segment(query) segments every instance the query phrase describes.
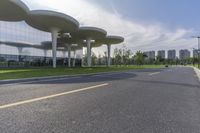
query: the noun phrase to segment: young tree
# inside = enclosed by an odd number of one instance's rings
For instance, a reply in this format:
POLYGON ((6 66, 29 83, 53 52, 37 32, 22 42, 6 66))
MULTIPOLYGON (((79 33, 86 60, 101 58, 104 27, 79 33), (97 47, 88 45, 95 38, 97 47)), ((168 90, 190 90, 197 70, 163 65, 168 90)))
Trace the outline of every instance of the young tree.
POLYGON ((100 53, 98 56, 98 60, 97 58, 98 62, 98 65, 102 65, 102 57, 100 53))
POLYGON ((125 60, 123 60, 124 62, 123 61, 124 65, 129 65, 131 62, 132 53, 131 50, 126 50, 127 51, 124 51, 123 59, 125 60))
POLYGON ((114 64, 117 65, 121 65, 122 63, 122 58, 123 54, 121 53, 123 53, 121 49, 116 48, 115 50, 114 48, 114 64))
POLYGON ((93 51, 92 53, 92 64, 95 66, 97 63, 97 57, 93 51))
POLYGON ((135 61, 137 65, 143 65, 144 63, 145 58, 145 54, 143 52, 139 51, 137 51, 134 57, 135 61))
POLYGON ((165 64, 165 59, 158 55, 156 58, 155 63, 158 64, 165 64))

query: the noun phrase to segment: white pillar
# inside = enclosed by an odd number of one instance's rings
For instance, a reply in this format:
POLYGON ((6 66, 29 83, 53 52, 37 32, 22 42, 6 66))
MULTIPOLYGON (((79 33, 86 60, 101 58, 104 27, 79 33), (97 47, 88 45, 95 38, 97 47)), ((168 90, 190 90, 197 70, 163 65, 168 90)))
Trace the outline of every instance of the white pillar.
POLYGON ((68 49, 68 67, 71 67, 71 45, 69 44, 67 45, 68 49))
POLYGON ((18 48, 18 60, 20 61, 22 55, 23 49, 22 47, 18 47, 17 50, 18 48))
POLYGON ((22 55, 23 48, 22 47, 18 47, 18 55, 22 55))
POLYGON ((47 61, 47 54, 48 50, 44 49, 44 58, 45 64, 47 61))
POLYGON ((74 50, 74 58, 73 63, 73 67, 75 67, 76 63, 76 50, 74 50))
POLYGON ((62 51, 64 60, 63 63, 64 67, 66 64, 66 51, 64 51, 66 50, 62 51))
POLYGON ((46 59, 47 55, 48 50, 44 50, 44 56, 46 59))
POLYGON ((58 30, 56 29, 52 29, 51 34, 52 32, 52 48, 53 62, 53 68, 56 68, 56 64, 57 58, 56 60, 57 56, 57 42, 58 30))
POLYGON ((89 38, 86 40, 87 46, 87 66, 90 67, 92 66, 91 62, 92 64, 91 53, 91 38, 89 38))
POLYGON ((109 44, 107 44, 108 52, 108 63, 107 64, 109 68, 111 64, 111 45, 109 44))

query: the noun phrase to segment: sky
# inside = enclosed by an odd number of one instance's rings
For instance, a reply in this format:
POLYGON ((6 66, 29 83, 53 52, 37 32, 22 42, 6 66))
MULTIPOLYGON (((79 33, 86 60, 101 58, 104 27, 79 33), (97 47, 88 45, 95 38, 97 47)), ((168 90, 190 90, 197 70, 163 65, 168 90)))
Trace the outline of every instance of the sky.
MULTIPOLYGON (((198 16, 200 1, 198 0, 22 0, 28 5, 31 10, 40 9, 46 9, 61 12, 71 16, 78 20, 82 26, 91 26, 103 28, 107 31, 109 35, 119 35, 125 37, 125 42, 123 43, 126 47, 134 52, 140 50, 144 51, 155 50, 165 50, 174 49, 178 50, 183 49, 187 49, 191 50, 197 47, 197 40, 191 37, 200 34, 200 17, 198 16)), ((107 47, 102 47, 101 52, 105 51, 107 47)), ((116 45, 112 48, 120 47, 121 49, 122 45, 116 45)), ((93 50, 99 53, 99 50, 93 50)))

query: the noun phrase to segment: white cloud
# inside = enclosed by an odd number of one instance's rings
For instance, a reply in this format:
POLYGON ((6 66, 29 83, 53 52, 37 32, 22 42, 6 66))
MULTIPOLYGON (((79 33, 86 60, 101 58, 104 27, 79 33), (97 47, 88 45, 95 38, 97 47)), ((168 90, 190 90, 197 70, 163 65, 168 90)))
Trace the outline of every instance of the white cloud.
MULTIPOLYGON (((96 3, 96 4, 90 0, 31 0, 33 1, 27 0, 22 0, 25 2, 33 9, 49 9, 65 13, 74 17, 79 21, 81 25, 88 26, 96 26, 104 29, 108 31, 108 34, 115 35, 120 35, 125 37, 125 42, 126 46, 134 51, 141 50, 152 50, 167 49, 165 50, 172 49, 191 48, 195 47, 196 42, 193 38, 188 38, 185 36, 190 36, 193 30, 189 29, 185 29, 179 28, 172 30, 174 31, 168 29, 161 24, 156 23, 152 24, 144 24, 137 22, 132 21, 125 18, 115 9, 113 5, 112 5, 111 11, 105 9, 100 6, 96 3)), ((106 50, 104 46, 101 50, 104 51, 106 50)), ((118 44, 117 47, 121 47, 118 44)))

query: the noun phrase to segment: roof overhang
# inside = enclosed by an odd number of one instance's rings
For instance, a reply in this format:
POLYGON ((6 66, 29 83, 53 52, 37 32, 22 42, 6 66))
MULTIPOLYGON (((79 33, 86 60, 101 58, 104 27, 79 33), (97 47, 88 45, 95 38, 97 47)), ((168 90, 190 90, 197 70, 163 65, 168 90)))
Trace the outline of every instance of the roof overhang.
POLYGON ((26 19, 29 11, 29 9, 22 1, 18 0, 0 0, 0 20, 3 21, 21 21, 26 19))
POLYGON ((100 28, 94 27, 80 27, 78 31, 79 32, 73 33, 72 32, 72 37, 76 37, 74 38, 78 37, 80 39, 84 40, 89 39, 94 40, 102 38, 106 38, 105 37, 107 34, 108 33, 104 30, 100 28))
POLYGON ((107 36, 107 37, 96 40, 96 43, 101 44, 107 44, 105 45, 111 44, 109 45, 119 44, 123 42, 124 42, 124 38, 119 36, 107 36))
POLYGON ((52 11, 42 10, 34 10, 29 12, 28 19, 26 21, 29 25, 35 28, 43 31, 50 32, 55 29, 59 32, 67 33, 74 32, 78 31, 79 26, 79 22, 70 16, 66 15, 62 13, 52 11))

